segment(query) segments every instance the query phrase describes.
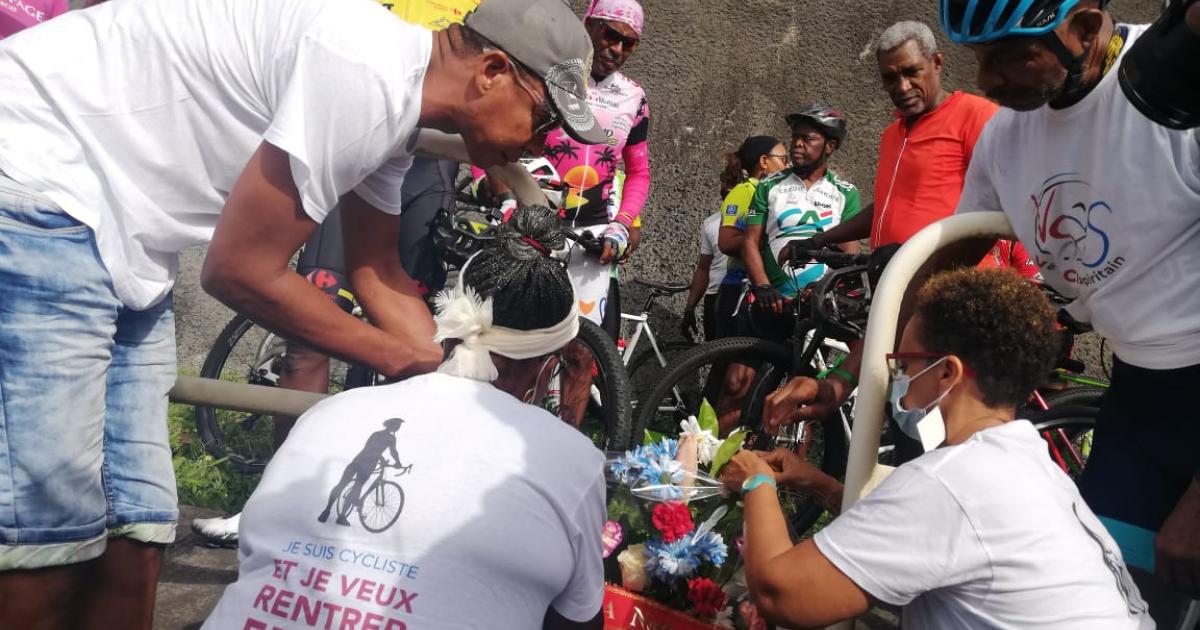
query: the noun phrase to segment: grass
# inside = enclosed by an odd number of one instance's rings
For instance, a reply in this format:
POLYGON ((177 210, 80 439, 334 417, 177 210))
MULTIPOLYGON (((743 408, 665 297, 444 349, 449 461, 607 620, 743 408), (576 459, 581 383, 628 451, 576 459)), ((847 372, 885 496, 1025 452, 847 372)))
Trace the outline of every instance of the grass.
POLYGON ((195 409, 190 405, 170 403, 168 415, 169 438, 180 503, 232 513, 239 512, 257 484, 260 476, 241 474, 227 460, 214 458, 206 452, 196 430, 195 409))

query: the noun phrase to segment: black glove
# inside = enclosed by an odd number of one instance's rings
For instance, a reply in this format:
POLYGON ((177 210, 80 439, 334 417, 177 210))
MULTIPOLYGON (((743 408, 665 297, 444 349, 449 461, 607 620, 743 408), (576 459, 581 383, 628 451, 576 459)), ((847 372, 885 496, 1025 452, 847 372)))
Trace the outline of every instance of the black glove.
POLYGON ((774 312, 781 312, 784 306, 785 299, 781 292, 772 285, 756 285, 751 288, 751 292, 754 299, 754 306, 759 309, 774 312))
POLYGON ((875 249, 871 253, 867 264, 868 268, 868 275, 872 283, 878 283, 884 269, 890 260, 900 248, 900 244, 888 244, 875 249))
POLYGON ((815 250, 823 247, 813 238, 803 238, 789 241, 781 250, 778 257, 778 261, 781 266, 787 265, 790 262, 797 265, 802 265, 810 262, 811 258, 805 255, 798 253, 802 250, 815 250))
POLYGON ((684 310, 680 326, 680 331, 682 336, 686 339, 694 339, 698 334, 698 327, 694 307, 684 310))

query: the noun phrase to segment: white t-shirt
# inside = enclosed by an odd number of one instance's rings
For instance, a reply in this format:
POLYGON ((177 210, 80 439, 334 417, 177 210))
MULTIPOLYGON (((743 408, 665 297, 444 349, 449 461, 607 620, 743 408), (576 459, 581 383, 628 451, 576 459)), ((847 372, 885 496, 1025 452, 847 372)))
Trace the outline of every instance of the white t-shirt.
POLYGON ((940 629, 981 628, 1105 630, 1154 628, 1145 606, 1122 560, 1117 545, 1080 496, 1074 484, 1046 455, 1046 445, 1029 422, 1021 420, 978 432, 962 444, 939 448, 897 468, 879 487, 816 535, 814 541, 823 554, 862 589, 882 601, 903 607, 905 627, 940 629))
POLYGON ((246 506, 239 527, 239 579, 228 587, 204 627, 209 629, 362 627, 423 629, 540 628, 549 606, 570 620, 587 621, 599 612, 603 595, 601 530, 606 517, 603 456, 584 435, 543 410, 523 403, 486 383, 432 373, 393 385, 352 390, 320 403, 302 416, 271 462, 246 506), (404 468, 385 468, 385 490, 373 491, 369 480, 362 508, 349 510, 348 525, 337 525, 337 504, 323 523, 318 520, 332 492, 341 489, 353 468, 383 459, 391 465, 396 454, 404 468), (404 420, 393 435, 383 423, 392 417, 404 420))
MULTIPOLYGON (((1072 107, 1057 111, 1046 106, 1030 113, 1002 109, 993 117, 978 140, 957 211, 1003 210, 1048 284, 1075 300, 1068 309, 1076 319, 1091 322, 1097 332, 1110 340, 1116 354, 1129 363, 1151 369, 1172 369, 1200 363, 1200 246, 1200 130, 1176 131, 1157 125, 1139 113, 1121 91, 1115 70, 1108 73, 1091 93, 1072 107)), ((1133 25, 1125 51, 1146 27, 1133 25)))
POLYGON ((418 120, 424 76, 432 46, 431 32, 393 16, 381 5, 370 0, 124 0, 66 14, 0 44, 0 171, 54 200, 61 208, 96 231, 100 256, 111 274, 117 295, 131 308, 142 309, 162 299, 173 285, 179 250, 209 240, 228 194, 257 146, 264 140, 286 151, 305 212, 319 223, 342 195, 352 190, 386 213, 400 212, 400 188, 412 158, 407 145, 418 120))
POLYGON ((700 254, 712 257, 709 273, 708 285, 705 292, 708 296, 717 293, 726 273, 728 258, 719 248, 718 243, 719 232, 721 224, 722 213, 718 212, 707 217, 702 224, 699 232, 700 254))

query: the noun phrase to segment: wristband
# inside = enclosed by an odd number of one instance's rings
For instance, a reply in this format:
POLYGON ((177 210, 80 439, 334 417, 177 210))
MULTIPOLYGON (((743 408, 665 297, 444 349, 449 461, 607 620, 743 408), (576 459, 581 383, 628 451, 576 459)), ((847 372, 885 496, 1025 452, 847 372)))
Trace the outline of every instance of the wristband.
POLYGON ((825 379, 829 376, 838 376, 847 382, 852 388, 856 388, 858 384, 857 379, 849 372, 839 367, 834 367, 822 372, 818 378, 825 379))
POLYGON ((743 496, 752 490, 762 485, 767 484, 773 489, 777 489, 777 484, 775 479, 772 475, 764 474, 756 474, 747 478, 742 485, 742 492, 743 496))

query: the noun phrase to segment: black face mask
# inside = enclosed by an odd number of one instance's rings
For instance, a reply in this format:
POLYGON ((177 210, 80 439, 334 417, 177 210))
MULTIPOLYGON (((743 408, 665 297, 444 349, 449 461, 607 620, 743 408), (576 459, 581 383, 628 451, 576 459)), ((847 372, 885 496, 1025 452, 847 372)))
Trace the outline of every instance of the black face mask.
POLYGON ((1188 129, 1200 126, 1200 64, 1195 63, 1200 57, 1200 34, 1188 27, 1185 21, 1186 11, 1200 0, 1170 0, 1157 21, 1137 39, 1122 59, 1118 74, 1119 82, 1123 91, 1132 104, 1146 117, 1163 126, 1174 129, 1188 129))

